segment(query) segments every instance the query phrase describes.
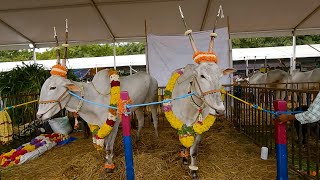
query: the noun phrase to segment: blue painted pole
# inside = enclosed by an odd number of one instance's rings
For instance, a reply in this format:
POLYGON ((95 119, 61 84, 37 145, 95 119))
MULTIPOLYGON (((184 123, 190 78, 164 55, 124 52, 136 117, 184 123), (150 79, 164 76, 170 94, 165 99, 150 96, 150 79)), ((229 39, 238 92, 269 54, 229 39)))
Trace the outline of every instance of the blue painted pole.
MULTIPOLYGON (((130 120, 130 116, 126 114, 122 114, 121 117, 122 126, 123 134, 123 139, 125 156, 126 168, 126 176, 127 180, 133 180, 135 179, 134 172, 133 155, 132 150, 131 128, 130 120)), ((120 94, 120 96, 121 100, 125 101, 129 99, 129 95, 127 91, 122 91, 120 94)), ((129 109, 126 109, 127 112, 129 112, 129 109)))
MULTIPOLYGON (((286 123, 275 122, 275 136, 276 148, 277 168, 277 180, 288 180, 288 165, 287 148, 287 144, 286 127, 286 123)), ((274 100, 274 105, 275 111, 285 111, 287 110, 287 106, 286 101, 280 100, 276 100, 275 102, 274 100)))

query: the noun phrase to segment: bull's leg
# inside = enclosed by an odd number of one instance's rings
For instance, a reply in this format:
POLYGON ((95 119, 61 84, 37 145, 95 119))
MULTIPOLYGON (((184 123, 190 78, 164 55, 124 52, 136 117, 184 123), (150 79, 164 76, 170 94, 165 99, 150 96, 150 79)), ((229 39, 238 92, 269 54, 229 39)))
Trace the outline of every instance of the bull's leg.
POLYGON ((158 137, 158 121, 157 110, 157 106, 155 105, 153 105, 149 108, 151 108, 152 117, 155 130, 155 135, 157 139, 158 137))
POLYGON ((137 140, 135 141, 139 141, 140 139, 140 134, 141 130, 144 125, 144 118, 143 109, 141 108, 139 108, 135 111, 138 122, 138 127, 137 140))
POLYGON ((115 139, 117 135, 118 129, 120 122, 120 120, 117 120, 115 123, 113 128, 111 132, 107 137, 105 142, 106 146, 106 156, 105 171, 108 173, 112 173, 114 171, 115 167, 115 166, 112 160, 113 156, 113 147, 115 139))
POLYGON ((188 161, 189 153, 187 148, 183 147, 180 151, 180 156, 182 160, 182 164, 184 165, 188 165, 188 161))
POLYGON ((189 167, 192 179, 198 179, 198 173, 197 175, 198 168, 197 164, 196 157, 198 153, 198 147, 201 137, 201 135, 196 135, 194 143, 191 147, 190 150, 191 159, 191 163, 189 167))

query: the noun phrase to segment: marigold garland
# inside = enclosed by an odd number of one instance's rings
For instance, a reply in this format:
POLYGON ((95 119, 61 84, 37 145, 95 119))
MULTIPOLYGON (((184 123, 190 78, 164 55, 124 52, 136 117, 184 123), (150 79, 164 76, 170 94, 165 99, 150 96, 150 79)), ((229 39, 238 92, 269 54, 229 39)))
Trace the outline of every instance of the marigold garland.
MULTIPOLYGON (((215 117, 214 116, 209 114, 202 122, 203 123, 196 123, 191 126, 186 125, 180 120, 175 116, 172 110, 172 106, 171 102, 167 103, 164 103, 163 106, 165 115, 167 119, 172 127, 178 130, 179 138, 180 142, 184 147, 188 148, 192 146, 194 141, 194 138, 195 134, 201 134, 204 132, 208 131, 215 121, 215 117)), ((171 99, 172 97, 172 93, 176 82, 179 77, 183 74, 183 70, 178 70, 173 74, 169 80, 165 90, 165 99, 171 99)))
MULTIPOLYGON (((106 122, 99 128, 98 126, 94 125, 90 125, 89 127, 91 131, 93 134, 93 143, 98 146, 96 146, 97 150, 102 150, 104 146, 104 138, 108 135, 109 135, 113 128, 115 121, 116 121, 117 111, 114 109, 109 108, 108 112, 108 116, 106 122)), ((120 98, 120 84, 119 75, 117 71, 112 69, 108 71, 108 74, 110 78, 110 83, 111 87, 110 92, 110 106, 117 107, 117 104, 120 98)))
POLYGON ((218 63, 218 60, 216 55, 212 52, 196 52, 193 56, 194 61, 198 64, 200 64, 202 62, 211 62, 218 63))
POLYGON ((59 64, 57 64, 53 66, 50 72, 51 75, 55 75, 60 76, 66 78, 67 74, 68 71, 66 67, 59 64))

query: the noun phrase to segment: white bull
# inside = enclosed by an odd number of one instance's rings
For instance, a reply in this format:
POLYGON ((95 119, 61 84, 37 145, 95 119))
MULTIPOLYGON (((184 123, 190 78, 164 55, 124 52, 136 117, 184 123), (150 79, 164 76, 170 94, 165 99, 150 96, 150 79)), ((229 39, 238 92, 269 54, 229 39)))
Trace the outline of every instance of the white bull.
MULTIPOLYGON (((43 120, 47 119, 58 113, 61 109, 66 108, 68 111, 75 112, 81 101, 75 97, 66 92, 70 90, 79 95, 83 95, 84 99, 96 102, 102 104, 109 105, 110 99, 110 80, 108 76, 108 70, 101 70, 96 74, 91 83, 87 83, 75 82, 59 76, 53 75, 46 80, 42 87, 39 102, 51 102, 53 103, 39 104, 37 115, 43 120)), ((145 72, 140 72, 130 76, 120 78, 121 86, 121 91, 128 91, 133 104, 137 104, 157 101, 158 85, 157 81, 145 72)), ((104 107, 96 106, 88 103, 84 103, 78 112, 79 116, 85 120, 89 124, 101 126, 105 123, 108 116, 108 109, 104 107)), ((120 121, 117 119, 110 134, 105 138, 107 155, 106 156, 106 164, 112 164, 113 150, 114 141, 116 137, 120 121)), ((138 137, 144 122, 144 116, 141 108, 132 108, 131 111, 135 111, 136 113, 139 124, 138 131, 138 137)), ((152 115, 156 136, 158 136, 157 125, 158 127, 158 121, 156 107, 154 104, 151 108, 152 115)), ((112 172, 113 168, 105 170, 112 172)))
MULTIPOLYGON (((305 72, 301 72, 298 70, 293 71, 293 72, 290 78, 290 83, 294 83, 292 85, 292 89, 307 90, 314 90, 319 89, 320 79, 320 68, 305 72)), ((306 95, 307 94, 303 93, 301 103, 306 103, 306 95)), ((296 102, 298 101, 297 97, 297 93, 294 93, 293 96, 294 102, 296 102)))
POLYGON ((320 68, 318 68, 310 71, 304 72, 297 71, 293 71, 292 75, 291 76, 290 82, 293 83, 304 83, 301 85, 293 84, 294 89, 317 89, 319 88, 320 78, 320 68), (315 83, 305 83, 307 82, 317 82, 315 83))
MULTIPOLYGON (((249 84, 255 86, 259 87, 278 88, 284 89, 288 87, 287 83, 290 81, 290 77, 289 73, 279 69, 274 69, 276 70, 272 70, 266 73, 262 73, 259 71, 255 72, 250 78, 249 76, 249 84)), ((278 100, 281 96, 283 99, 285 95, 285 91, 279 92, 281 91, 277 91, 276 93, 276 97, 278 100)), ((258 101, 256 98, 256 102, 258 101)))
MULTIPOLYGON (((179 119, 187 126, 192 126, 197 123, 198 119, 197 117, 199 113, 198 111, 204 104, 203 113, 203 118, 210 114, 214 115, 225 112, 225 107, 222 101, 221 94, 220 92, 216 92, 211 94, 204 95, 201 99, 200 97, 202 93, 214 90, 220 91, 221 85, 220 80, 222 76, 236 71, 232 68, 228 68, 224 70, 220 70, 220 69, 216 63, 203 62, 198 65, 187 65, 183 70, 183 74, 178 78, 173 90, 172 95, 173 99, 177 97, 188 93, 189 92, 196 92, 200 96, 194 96, 180 100, 172 101, 172 110, 174 115, 179 119)), ((194 179, 198 179, 197 172, 198 168, 197 166, 196 157, 198 153, 198 145, 201 138, 201 134, 196 134, 194 142, 190 149, 191 163, 189 167, 191 171, 191 174, 194 179)), ((183 158, 183 162, 187 165, 187 159, 183 158)))

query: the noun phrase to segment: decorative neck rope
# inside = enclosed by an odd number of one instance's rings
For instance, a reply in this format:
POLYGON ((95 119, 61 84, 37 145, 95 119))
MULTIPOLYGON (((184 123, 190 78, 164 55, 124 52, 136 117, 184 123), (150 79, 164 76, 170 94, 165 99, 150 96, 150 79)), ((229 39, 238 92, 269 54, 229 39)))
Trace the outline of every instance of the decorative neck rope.
MULTIPOLYGON (((100 127, 96 125, 92 125, 88 124, 90 129, 93 134, 93 141, 94 145, 96 145, 97 150, 103 150, 104 144, 104 138, 108 135, 109 135, 112 130, 115 123, 116 122, 117 110, 109 108, 108 110, 108 114, 106 122, 99 128, 100 127)), ((112 69, 111 68, 108 72, 110 79, 111 88, 110 91, 110 106, 117 107, 117 104, 120 98, 120 84, 119 75, 117 71, 112 69)))
MULTIPOLYGON (((172 106, 171 102, 167 103, 164 103, 163 106, 164 112, 167 119, 172 127, 178 130, 179 138, 180 142, 184 147, 188 148, 192 146, 194 142, 194 136, 197 134, 201 134, 204 132, 208 131, 215 121, 215 117, 214 116, 210 114, 201 122, 194 123, 192 126, 188 126, 175 116, 172 110, 172 106)), ((175 72, 169 80, 164 93, 165 95, 164 99, 172 99, 172 93, 177 80, 183 74, 183 70, 181 69, 175 72)), ((203 112, 198 112, 201 113, 203 112)))

